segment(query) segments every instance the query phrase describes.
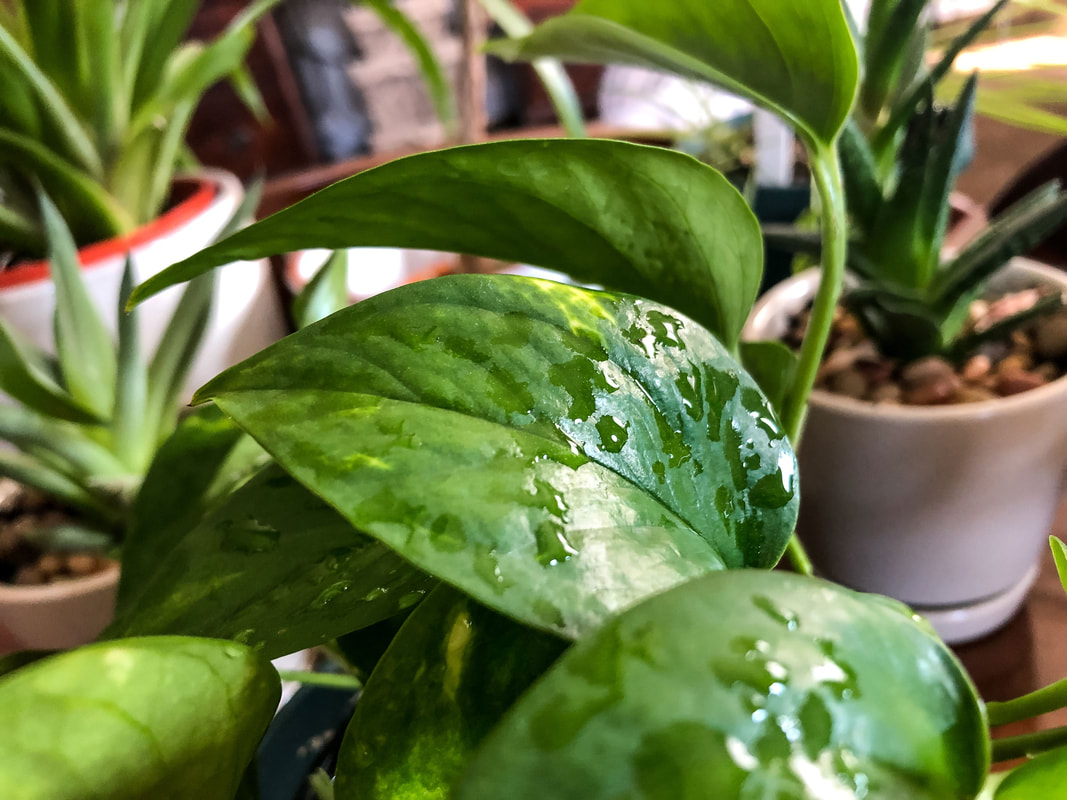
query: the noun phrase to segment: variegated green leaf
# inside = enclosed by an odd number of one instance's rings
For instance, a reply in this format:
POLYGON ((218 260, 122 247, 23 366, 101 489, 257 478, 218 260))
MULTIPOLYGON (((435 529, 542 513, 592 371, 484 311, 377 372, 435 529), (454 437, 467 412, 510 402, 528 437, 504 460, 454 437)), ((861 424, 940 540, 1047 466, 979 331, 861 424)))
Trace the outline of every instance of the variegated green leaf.
POLYGON ((198 393, 198 400, 212 399, 260 442, 285 469, 340 511, 356 527, 380 539, 425 571, 458 586, 489 606, 537 627, 576 637, 643 597, 721 567, 775 565, 794 526, 797 502, 794 456, 757 386, 704 329, 671 309, 629 296, 592 292, 549 282, 506 276, 458 276, 406 286, 363 302, 293 335, 221 375, 198 393))

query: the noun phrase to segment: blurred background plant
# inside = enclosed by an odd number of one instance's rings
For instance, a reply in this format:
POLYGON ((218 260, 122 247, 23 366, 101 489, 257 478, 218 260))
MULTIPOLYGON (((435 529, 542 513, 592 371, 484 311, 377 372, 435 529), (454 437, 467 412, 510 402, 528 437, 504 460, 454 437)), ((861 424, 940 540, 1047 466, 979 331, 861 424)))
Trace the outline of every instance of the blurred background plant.
POLYGON ((250 4, 211 42, 185 41, 186 33, 200 4, 198 0, 3 0, 0 4, 0 160, 0 253, 40 256, 46 249, 46 230, 36 204, 33 182, 38 180, 58 208, 79 246, 127 233, 155 218, 166 205, 175 171, 196 163, 184 141, 189 122, 206 90, 227 79, 243 102, 262 119, 266 116, 262 99, 243 62, 255 36, 255 23, 280 0, 259 0, 250 4))

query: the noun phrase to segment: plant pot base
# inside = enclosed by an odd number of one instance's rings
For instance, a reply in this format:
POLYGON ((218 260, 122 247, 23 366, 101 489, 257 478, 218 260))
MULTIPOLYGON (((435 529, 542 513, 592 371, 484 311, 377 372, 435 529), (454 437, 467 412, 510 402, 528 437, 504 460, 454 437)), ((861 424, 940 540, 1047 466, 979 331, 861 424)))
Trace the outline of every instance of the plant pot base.
POLYGON ((1022 606, 1039 573, 1039 568, 1036 564, 1019 582, 1007 590, 991 598, 974 603, 953 607, 942 606, 929 608, 913 607, 914 611, 924 616, 947 644, 961 644, 976 640, 994 632, 1012 619, 1022 606))

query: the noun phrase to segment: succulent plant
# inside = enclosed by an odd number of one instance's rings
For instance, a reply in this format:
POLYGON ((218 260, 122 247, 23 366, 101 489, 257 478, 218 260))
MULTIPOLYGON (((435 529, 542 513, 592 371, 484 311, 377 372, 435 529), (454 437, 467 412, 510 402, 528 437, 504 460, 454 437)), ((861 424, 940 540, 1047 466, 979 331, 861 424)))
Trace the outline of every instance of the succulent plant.
MULTIPOLYGON (((78 262, 74 239, 52 200, 42 192, 39 199, 40 215, 47 232, 51 273, 56 287, 55 358, 32 347, 0 319, 0 392, 8 396, 0 404, 0 437, 15 448, 0 450, 0 474, 36 489, 73 513, 78 522, 31 533, 40 548, 110 549, 124 533, 132 501, 156 451, 178 422, 179 396, 207 324, 213 293, 213 275, 194 280, 185 288, 152 358, 147 361, 141 355, 137 314, 122 311, 134 281, 128 258, 117 313, 117 342, 113 339, 91 302, 78 262)), ((230 233, 258 199, 258 191, 251 191, 222 234, 230 233)))
MULTIPOLYGON (((960 173, 970 159, 977 76, 969 76, 951 107, 940 107, 934 99, 938 84, 949 72, 954 58, 987 27, 1008 0, 1002 0, 954 39, 934 66, 924 67, 928 26, 925 1, 884 2, 872 2, 860 51, 865 68, 857 103, 841 134, 840 144, 847 210, 851 227, 847 262, 855 281, 842 298, 884 355, 907 360, 935 354, 957 359, 970 353, 981 340, 1003 334, 1041 314, 1063 306, 1058 294, 1043 298, 1035 306, 997 324, 996 328, 977 333, 967 328, 969 304, 983 293, 987 280, 1013 256, 1027 252, 1067 218, 1067 195, 1054 184, 1046 185, 1007 209, 959 252, 949 256, 943 248, 950 215, 949 195, 960 173)), ((774 241, 796 247, 817 246, 817 236, 775 231, 774 241)))
POLYGON ((32 181, 40 181, 55 203, 80 246, 126 233, 156 217, 166 203, 176 169, 193 161, 184 144, 185 132, 203 94, 220 80, 229 78, 244 101, 260 115, 266 111, 243 62, 254 38, 254 24, 279 0, 257 0, 238 15, 222 34, 209 43, 183 41, 200 0, 8 0, 0 4, 0 161, 0 252, 39 255, 46 250, 46 231, 38 212, 32 181))

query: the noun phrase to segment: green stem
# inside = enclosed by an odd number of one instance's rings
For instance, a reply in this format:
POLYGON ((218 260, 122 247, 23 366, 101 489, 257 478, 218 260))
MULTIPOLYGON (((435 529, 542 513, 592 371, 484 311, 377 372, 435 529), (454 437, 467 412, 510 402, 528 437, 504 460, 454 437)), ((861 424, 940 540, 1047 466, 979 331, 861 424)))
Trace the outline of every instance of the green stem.
POLYGON ((812 173, 821 204, 822 245, 820 282, 802 347, 794 379, 784 405, 783 418, 786 433, 794 448, 798 448, 809 395, 814 386, 820 362, 831 332, 834 314, 841 292, 844 278, 847 243, 846 214, 843 185, 836 146, 828 147, 817 145, 810 148, 812 173))
MULTIPOLYGON (((819 365, 831 331, 834 313, 840 296, 844 277, 847 242, 847 231, 843 184, 836 144, 829 146, 817 145, 809 146, 812 174, 821 204, 822 245, 820 282, 793 381, 785 400, 782 418, 786 433, 794 448, 798 449, 809 396, 814 385, 819 365)), ((813 566, 795 533, 789 542, 787 553, 793 568, 800 574, 813 575, 813 566)))
POLYGON ((1022 757, 1033 756, 1060 746, 1067 744, 1067 726, 1056 728, 1029 734, 994 739, 992 743, 992 759, 994 763, 1022 757))
POLYGON ((362 682, 354 676, 346 674, 280 670, 278 672, 281 681, 295 681, 304 684, 353 691, 357 690, 362 688, 362 682))
POLYGON ((1067 678, 1041 689, 1006 702, 991 702, 986 704, 989 726, 996 726, 1031 718, 1067 707, 1067 678))

